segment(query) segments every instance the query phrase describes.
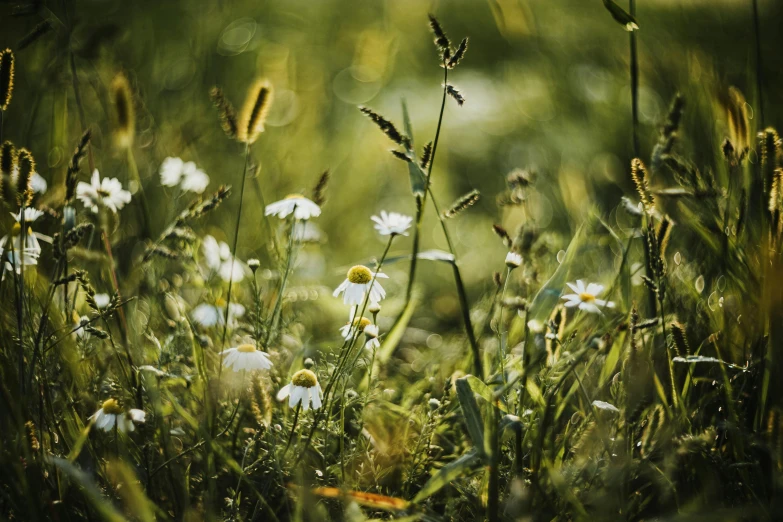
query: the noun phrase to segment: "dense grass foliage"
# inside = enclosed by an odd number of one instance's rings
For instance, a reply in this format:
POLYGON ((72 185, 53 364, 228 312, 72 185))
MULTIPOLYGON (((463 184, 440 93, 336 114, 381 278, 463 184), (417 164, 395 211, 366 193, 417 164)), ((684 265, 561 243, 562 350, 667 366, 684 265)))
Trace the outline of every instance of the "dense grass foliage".
POLYGON ((0 517, 10 520, 777 520, 783 467, 783 142, 774 127, 783 115, 773 94, 783 70, 772 22, 780 19, 780 6, 763 1, 664 3, 498 1, 440 5, 341 1, 275 3, 77 2, 0 5, 0 300, 0 517))

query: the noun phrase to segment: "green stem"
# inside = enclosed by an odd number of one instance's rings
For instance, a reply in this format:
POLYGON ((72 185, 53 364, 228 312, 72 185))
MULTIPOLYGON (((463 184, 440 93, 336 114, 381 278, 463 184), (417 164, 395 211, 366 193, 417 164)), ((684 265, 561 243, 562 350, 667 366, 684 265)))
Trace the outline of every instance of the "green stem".
MULTIPOLYGON (((638 158, 640 154, 639 147, 638 124, 638 98, 639 76, 638 60, 637 39, 636 31, 630 31, 630 65, 632 108, 632 128, 634 157, 638 158)), ((631 16, 636 17, 636 0, 630 0, 629 9, 631 16)))
POLYGON ((264 344, 265 348, 270 342, 274 340, 274 334, 278 323, 286 286, 291 268, 293 255, 293 248, 295 240, 295 229, 297 221, 294 215, 296 211, 296 206, 292 214, 292 222, 287 250, 285 271, 283 275, 273 311, 270 320, 269 326, 264 344))

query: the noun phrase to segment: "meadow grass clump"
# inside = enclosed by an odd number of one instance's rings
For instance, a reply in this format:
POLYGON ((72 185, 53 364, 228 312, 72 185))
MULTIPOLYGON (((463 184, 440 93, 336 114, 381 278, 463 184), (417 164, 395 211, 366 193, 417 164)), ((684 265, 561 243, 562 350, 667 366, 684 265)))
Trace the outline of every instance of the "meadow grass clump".
MULTIPOLYGON (((0 53, 0 189, 4 211, 0 227, 0 515, 8 520, 524 520, 777 519, 783 475, 783 354, 783 196, 783 143, 774 127, 757 126, 741 89, 727 86, 715 100, 724 124, 708 150, 696 149, 687 96, 676 94, 651 143, 642 142, 636 13, 608 0, 603 5, 630 36, 632 150, 612 185, 610 210, 588 202, 578 215, 543 202, 588 197, 574 177, 553 193, 546 164, 501 170, 493 190, 456 177, 462 166, 449 152, 471 148, 454 137, 473 101, 489 103, 466 71, 467 97, 450 82, 471 64, 467 37, 454 46, 436 16, 428 16, 436 53, 426 87, 441 103, 400 103, 398 115, 384 115, 365 99, 356 149, 376 138, 392 145, 390 167, 408 177, 383 179, 383 204, 362 193, 357 206, 345 198, 359 188, 338 165, 321 165, 303 189, 291 174, 305 148, 282 154, 285 118, 299 109, 297 94, 273 66, 267 79, 254 79, 239 113, 219 86, 201 94, 203 111, 214 105, 204 141, 196 123, 161 145, 140 77, 94 69, 66 51, 80 127, 67 126, 70 155, 59 159, 60 148, 39 153, 18 103, 10 104, 14 73, 29 67, 27 54, 0 53), (104 99, 89 100, 79 82, 110 78, 104 99), (449 181, 460 188, 440 207, 449 181), (330 242, 355 246, 325 255, 330 242), (425 139, 418 133, 428 116, 433 124, 425 139), (557 220, 575 225, 567 235, 558 230, 557 220), (85 129, 86 114, 103 114, 85 129)), ((70 17, 35 28, 17 46, 30 47, 51 31, 70 31, 70 17)), ((187 83, 187 59, 168 77, 169 87, 187 83)), ((300 140, 298 127, 284 139, 300 140)))

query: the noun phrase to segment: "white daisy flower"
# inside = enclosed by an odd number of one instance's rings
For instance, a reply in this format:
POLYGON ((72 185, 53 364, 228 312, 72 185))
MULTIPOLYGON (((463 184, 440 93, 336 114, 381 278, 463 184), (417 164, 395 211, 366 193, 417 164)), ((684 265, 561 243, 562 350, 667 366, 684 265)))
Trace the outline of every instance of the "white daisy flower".
POLYGON ((162 185, 171 187, 179 185, 182 190, 201 194, 206 188, 210 181, 209 176, 196 166, 194 162, 185 162, 181 159, 176 157, 167 157, 163 162, 160 169, 161 183, 162 185))
POLYGON ((344 339, 348 340, 352 339, 355 334, 357 330, 361 333, 371 326, 371 321, 363 316, 359 318, 349 319, 349 322, 347 324, 340 328, 340 332, 344 339))
POLYGON ((345 281, 334 291, 333 296, 337 297, 344 292, 343 300, 346 305, 357 306, 362 304, 366 293, 369 292, 370 304, 377 304, 386 296, 386 292, 377 281, 372 282, 374 278, 388 278, 387 274, 379 273, 375 273, 365 266, 358 265, 351 268, 348 272, 345 281))
POLYGON ((107 307, 111 300, 111 295, 104 293, 100 293, 98 294, 94 294, 93 298, 96 305, 99 309, 103 309, 107 307))
POLYGON ((206 265, 211 275, 219 275, 222 280, 226 282, 232 281, 237 283, 242 281, 247 273, 247 269, 245 265, 231 255, 231 250, 227 243, 223 242, 218 242, 212 235, 208 235, 203 238, 202 245, 202 251, 206 265))
POLYGON ((93 213, 97 213, 102 205, 115 213, 131 201, 131 193, 123 189, 120 181, 116 178, 100 178, 99 172, 96 168, 92 173, 91 183, 79 182, 76 188, 76 197, 83 202, 86 208, 91 209, 93 213))
POLYGON ((8 235, 0 238, 0 258, 4 256, 4 252, 8 252, 8 261, 5 268, 10 271, 16 267, 16 272, 20 273, 22 263, 26 266, 37 265, 42 250, 38 239, 51 243, 52 239, 46 235, 35 233, 30 225, 43 215, 42 211, 27 206, 24 210, 24 218, 27 234, 22 234, 22 211, 11 214, 16 222, 8 235))
POLYGON ((376 223, 374 227, 380 234, 385 236, 394 235, 408 235, 407 230, 410 228, 413 218, 396 212, 387 213, 386 211, 381 211, 380 216, 372 216, 371 219, 376 223))
POLYGON ((600 307, 612 308, 616 305, 612 302, 599 299, 597 297, 603 290, 605 286, 595 283, 591 283, 587 285, 581 280, 577 280, 576 284, 568 283, 566 284, 576 293, 564 295, 561 297, 567 301, 564 305, 569 308, 578 306, 580 310, 593 313, 600 313, 600 307))
POLYGON ((112 430, 116 423, 117 429, 121 432, 131 432, 135 430, 135 423, 145 423, 146 413, 142 410, 136 409, 132 409, 127 412, 123 411, 116 399, 110 398, 103 403, 101 408, 88 419, 93 421, 97 428, 107 432, 112 430))
POLYGON ((311 402, 314 410, 319 409, 322 404, 322 391, 315 373, 306 369, 302 369, 295 373, 292 378, 291 383, 281 388, 277 395, 277 400, 282 401, 288 397, 289 399, 289 407, 294 407, 300 402, 304 411, 308 410, 311 402))
POLYGON ((507 255, 505 259, 505 263, 508 267, 512 269, 516 268, 520 266, 522 262, 522 256, 518 253, 510 251, 507 255))
POLYGON ((320 216, 321 210, 319 206, 309 199, 299 194, 290 194, 284 199, 267 205, 265 209, 265 216, 274 215, 284 219, 293 212, 296 220, 307 220, 313 217, 320 216))
POLYGON ((266 353, 257 349, 253 344, 242 344, 236 347, 231 348, 220 353, 220 355, 225 356, 223 360, 223 365, 227 368, 231 369, 235 372, 242 370, 269 370, 273 365, 266 353))
MULTIPOLYGON (((194 308, 191 314, 192 320, 201 326, 207 328, 213 327, 217 325, 223 326, 225 322, 225 302, 220 302, 217 306, 204 303, 200 304, 194 308)), ((242 317, 245 313, 245 309, 243 305, 236 303, 231 303, 229 307, 229 312, 228 323, 231 328, 235 327, 237 323, 237 319, 242 317)))

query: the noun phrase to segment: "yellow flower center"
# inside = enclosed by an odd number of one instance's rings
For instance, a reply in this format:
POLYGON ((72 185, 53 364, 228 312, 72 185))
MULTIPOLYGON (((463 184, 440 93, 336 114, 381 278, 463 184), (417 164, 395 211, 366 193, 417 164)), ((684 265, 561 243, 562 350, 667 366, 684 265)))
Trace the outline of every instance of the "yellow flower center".
POLYGON ((102 410, 107 414, 112 414, 117 415, 123 412, 119 405, 116 399, 111 398, 107 400, 102 404, 102 410))
POLYGON ((250 344, 243 344, 239 346, 238 345, 237 350, 238 352, 247 353, 251 353, 256 351, 256 347, 254 345, 250 344))
POLYGON ((16 236, 20 234, 21 230, 21 225, 19 222, 15 222, 17 223, 14 223, 11 230, 11 234, 12 236, 16 236))
POLYGON ((372 273, 366 266, 358 265, 353 267, 349 270, 347 274, 347 278, 351 283, 358 284, 365 284, 369 283, 372 279, 372 273))
POLYGON ((306 369, 302 369, 295 373, 292 378, 292 382, 295 386, 299 386, 307 388, 311 388, 315 386, 318 382, 315 373, 311 371, 306 369))
POLYGON ((354 319, 353 324, 353 326, 358 326, 359 331, 362 331, 368 326, 371 324, 371 321, 365 317, 361 317, 361 318, 354 319))
POLYGON ((295 194, 290 194, 285 197, 284 199, 295 199, 304 198, 304 196, 303 195, 294 193, 295 194))
POLYGON ((225 307, 226 303, 226 301, 221 297, 217 299, 215 305, 218 307, 225 307))
POLYGON ((586 293, 581 293, 580 292, 579 297, 582 302, 590 302, 595 301, 596 298, 595 295, 588 293, 584 292, 586 293))

